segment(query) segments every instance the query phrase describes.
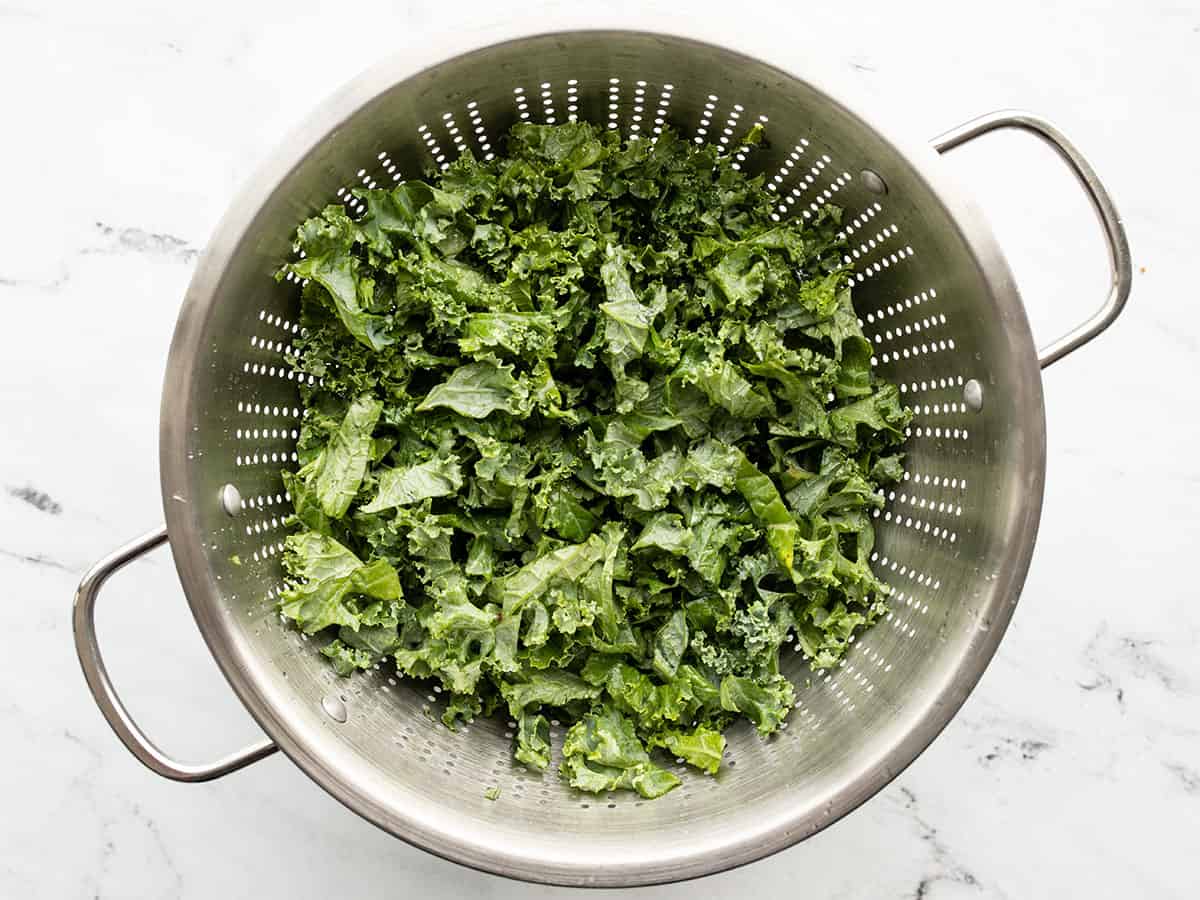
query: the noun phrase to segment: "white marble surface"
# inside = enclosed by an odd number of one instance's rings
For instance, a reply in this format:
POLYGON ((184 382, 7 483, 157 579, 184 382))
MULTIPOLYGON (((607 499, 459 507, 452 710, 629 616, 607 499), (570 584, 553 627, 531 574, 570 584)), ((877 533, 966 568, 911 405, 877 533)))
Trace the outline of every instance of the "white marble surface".
MULTIPOLYGON (((272 144, 315 102, 376 57, 474 17, 496 15, 492 4, 415 2, 295 3, 4 0, 0 5, 0 80, 5 126, 0 144, 6 211, 0 218, 0 573, 4 586, 0 695, 0 897, 548 897, 568 894, 473 873, 400 844, 344 810, 280 757, 210 786, 179 786, 152 777, 119 746, 87 696, 70 643, 69 598, 86 564, 161 520, 156 464, 159 383, 177 308, 195 259, 232 192, 272 144)), ((1009 2, 971 13, 964 4, 762 3, 736 10, 771 27, 821 34, 864 91, 908 117, 924 136, 997 106, 1024 105, 1056 119, 1093 158, 1125 214, 1138 271, 1129 312, 1111 333, 1045 375, 1050 448, 1046 503, 1034 564, 1011 630, 980 686, 945 734, 897 782, 849 818, 788 853, 700 884, 646 890, 639 897, 796 895, 866 898, 1195 897, 1200 890, 1200 596, 1193 567, 1198 525, 1200 416, 1192 381, 1200 372, 1200 309, 1195 256, 1200 94, 1200 8, 1186 4, 1009 2)), ((255 731, 214 668, 184 606, 168 556, 162 552, 122 574, 104 598, 100 627, 116 681, 147 729, 180 755, 201 759, 251 738, 255 731)), ((999 138, 952 160, 994 219, 1043 338, 1099 300, 1105 282, 1100 245, 1082 200, 1049 155, 1019 138, 999 138)), ((729 16, 731 4, 689 3, 689 15, 729 16)))

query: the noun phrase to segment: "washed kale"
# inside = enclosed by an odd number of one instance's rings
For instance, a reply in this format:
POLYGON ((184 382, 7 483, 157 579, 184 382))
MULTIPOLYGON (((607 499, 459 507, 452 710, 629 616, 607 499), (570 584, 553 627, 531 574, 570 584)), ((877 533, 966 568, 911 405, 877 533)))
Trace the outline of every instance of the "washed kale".
POLYGON ((303 631, 328 636, 323 652, 343 676, 390 659, 402 674, 437 680, 450 696, 442 718, 448 728, 504 707, 515 724, 514 757, 528 767, 545 770, 551 762, 550 715, 568 723, 560 772, 585 792, 630 788, 654 798, 680 783, 650 755, 658 750, 712 775, 720 768, 728 725, 745 717, 765 736, 781 727, 797 697, 780 671, 780 650, 792 640, 815 670, 835 665, 855 634, 884 612, 887 590, 868 567, 881 485, 902 478, 900 446, 909 417, 894 386, 878 380, 853 307, 835 207, 779 223, 773 216, 773 195, 711 146, 696 146, 670 133, 622 144, 614 133, 575 123, 513 128, 503 157, 483 164, 466 155, 433 180, 353 193, 367 210, 356 219, 338 204, 303 223, 296 237, 297 260, 281 271, 303 281, 301 325, 292 365, 305 376, 298 470, 284 473, 297 530, 287 539, 281 613, 303 631))

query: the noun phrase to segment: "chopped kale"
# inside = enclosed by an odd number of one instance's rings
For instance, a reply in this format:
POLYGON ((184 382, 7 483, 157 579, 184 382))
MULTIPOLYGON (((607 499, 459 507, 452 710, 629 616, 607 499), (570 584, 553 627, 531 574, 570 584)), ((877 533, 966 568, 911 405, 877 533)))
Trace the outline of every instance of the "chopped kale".
POLYGON ((291 363, 305 378, 298 470, 283 474, 296 512, 284 559, 290 577, 279 608, 300 630, 327 636, 323 652, 343 676, 389 659, 404 675, 438 680, 450 697, 442 719, 449 728, 504 707, 515 722, 514 757, 535 770, 551 765, 550 716, 565 723, 560 775, 582 791, 634 790, 651 799, 680 782, 650 754, 661 752, 711 775, 719 771, 729 724, 744 717, 766 736, 782 726, 797 696, 780 669, 780 650, 791 641, 816 670, 836 664, 852 638, 884 612, 887 589, 868 567, 881 486, 902 477, 900 446, 909 420, 895 387, 878 379, 852 304, 835 207, 777 222, 777 197, 711 146, 697 146, 670 133, 626 143, 585 123, 513 127, 503 156, 485 163, 465 155, 428 183, 407 181, 390 190, 355 190, 366 212, 354 219, 338 204, 303 223, 296 236, 297 259, 280 272, 303 280, 301 332, 291 363))

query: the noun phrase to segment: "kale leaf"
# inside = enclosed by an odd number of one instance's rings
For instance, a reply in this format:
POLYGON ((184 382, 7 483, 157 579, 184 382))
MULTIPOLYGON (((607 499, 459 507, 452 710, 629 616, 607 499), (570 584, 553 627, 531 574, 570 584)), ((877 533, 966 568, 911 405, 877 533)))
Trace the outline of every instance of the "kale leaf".
POLYGON ((579 790, 629 789, 656 798, 680 783, 653 755, 664 753, 709 775, 720 770, 727 727, 742 717, 767 736, 784 725, 797 690, 780 672, 780 649, 791 640, 814 670, 836 665, 854 636, 884 613, 888 590, 868 566, 883 486, 903 477, 901 446, 910 417, 895 387, 877 378, 854 308, 835 207, 779 223, 774 195, 712 146, 697 146, 666 129, 653 140, 628 141, 583 123, 514 126, 504 155, 484 163, 465 155, 432 180, 352 193, 366 211, 354 218, 336 204, 303 223, 296 235, 297 258, 278 274, 301 280, 301 325, 291 363, 299 374, 305 414, 297 447, 299 467, 282 474, 294 509, 280 610, 298 629, 327 637, 322 652, 342 676, 389 661, 404 675, 437 681, 450 695, 441 719, 451 728, 505 706, 514 723, 514 757, 536 771, 552 765, 551 718, 567 723, 559 773, 579 790))

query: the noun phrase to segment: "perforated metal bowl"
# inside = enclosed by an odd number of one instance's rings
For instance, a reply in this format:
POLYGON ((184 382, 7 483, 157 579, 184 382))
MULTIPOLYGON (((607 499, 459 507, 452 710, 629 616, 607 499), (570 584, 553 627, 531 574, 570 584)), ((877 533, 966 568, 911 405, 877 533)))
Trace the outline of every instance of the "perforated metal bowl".
POLYGON ((1025 579, 1040 512, 1046 459, 1040 370, 1106 328, 1126 301, 1130 278, 1128 254, 1118 216, 1088 165, 1055 128, 1029 114, 994 113, 923 145, 880 128, 778 52, 728 49, 703 40, 647 31, 577 30, 512 37, 484 45, 428 48, 378 66, 349 85, 288 140, 234 203, 197 266, 171 347, 161 413, 161 478, 167 525, 104 559, 83 579, 74 609, 78 650, 95 697, 124 744, 154 771, 182 781, 215 778, 280 749, 345 805, 401 838, 461 863, 519 878, 568 884, 629 885, 694 877, 749 862, 805 838, 868 799, 922 751, 956 711, 993 655, 1025 579), (283 358, 297 332, 298 286, 272 281, 300 221, 337 197, 354 209, 350 188, 383 186, 441 165, 466 150, 485 157, 500 151, 499 138, 517 120, 555 122, 577 116, 647 141, 665 124, 738 155, 737 137, 756 121, 765 122, 770 150, 741 160, 766 174, 782 217, 806 215, 825 201, 843 206, 857 301, 880 374, 899 383, 913 417, 905 474, 879 517, 875 569, 895 588, 890 615, 861 638, 838 668, 812 678, 797 653, 784 662, 800 698, 784 732, 764 741, 744 726, 731 731, 727 764, 716 779, 687 773, 683 786, 660 800, 580 795, 551 773, 539 778, 511 761, 511 722, 483 720, 452 734, 422 710, 440 704, 439 694, 382 670, 345 681, 274 613, 287 502, 278 471, 292 462, 300 414, 296 378, 283 358), (128 717, 105 673, 91 623, 97 591, 113 570, 168 539, 195 619, 232 687, 271 739, 211 765, 184 765, 160 752, 128 717), (1051 143, 1068 163, 1097 210, 1111 249, 1113 287, 1100 313, 1038 354, 1011 275, 985 221, 947 177, 938 153, 1000 127, 1021 128, 1051 143))

